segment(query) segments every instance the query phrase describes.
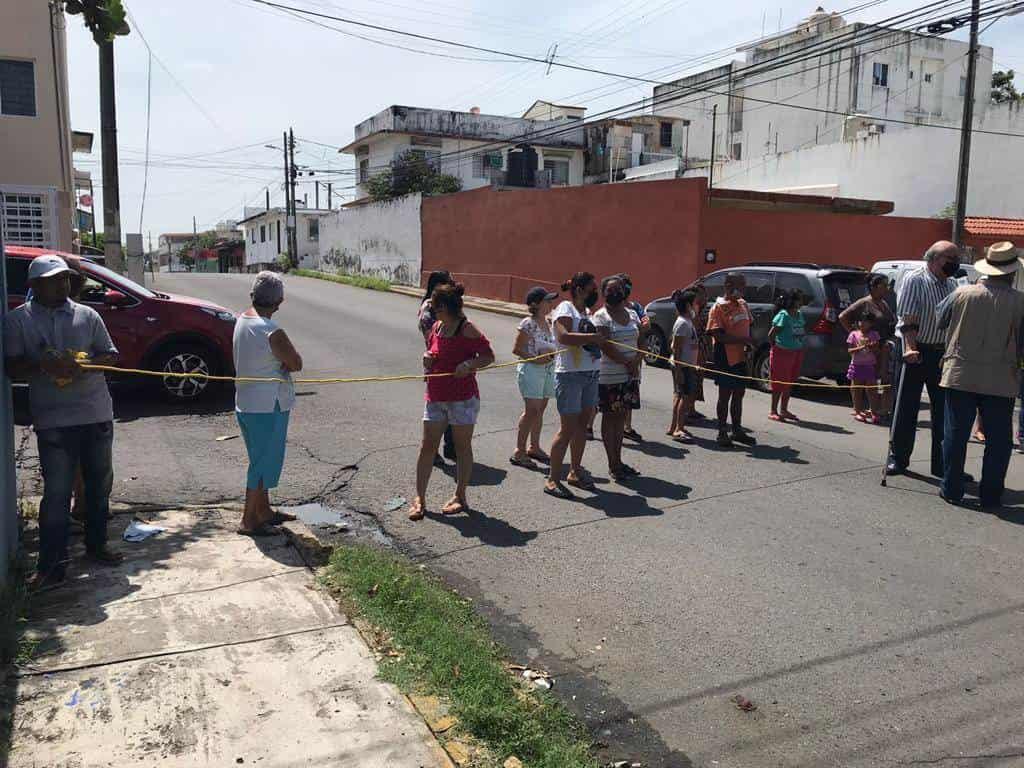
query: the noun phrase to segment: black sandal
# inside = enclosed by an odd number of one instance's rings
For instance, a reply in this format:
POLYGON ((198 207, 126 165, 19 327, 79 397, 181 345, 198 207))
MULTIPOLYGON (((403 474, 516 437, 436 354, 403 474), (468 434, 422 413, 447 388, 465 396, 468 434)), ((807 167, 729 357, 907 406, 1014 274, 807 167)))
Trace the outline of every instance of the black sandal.
POLYGON ((562 500, 572 500, 576 498, 574 494, 560 482, 551 487, 545 484, 543 490, 545 494, 549 495, 562 500))

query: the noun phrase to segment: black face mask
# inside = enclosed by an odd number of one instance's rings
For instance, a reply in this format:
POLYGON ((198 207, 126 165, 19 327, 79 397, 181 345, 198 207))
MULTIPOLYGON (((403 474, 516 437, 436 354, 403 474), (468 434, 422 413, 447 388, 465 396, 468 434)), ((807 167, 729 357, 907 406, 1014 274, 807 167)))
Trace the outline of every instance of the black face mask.
POLYGON ((584 302, 586 307, 591 308, 597 304, 598 300, 598 294, 596 291, 587 295, 584 302))
POLYGON ((612 306, 618 306, 625 300, 626 296, 624 292, 620 290, 612 291, 605 294, 605 302, 612 306))
POLYGON ((953 277, 960 270, 960 264, 959 260, 953 260, 943 265, 942 272, 948 277, 953 277))

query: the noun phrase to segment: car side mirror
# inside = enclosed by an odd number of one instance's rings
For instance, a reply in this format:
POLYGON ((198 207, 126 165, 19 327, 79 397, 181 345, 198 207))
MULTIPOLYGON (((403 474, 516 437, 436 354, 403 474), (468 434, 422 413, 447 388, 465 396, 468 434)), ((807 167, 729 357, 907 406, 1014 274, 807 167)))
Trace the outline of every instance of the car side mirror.
POLYGON ((121 292, 114 290, 107 290, 104 295, 104 304, 113 308, 128 306, 131 302, 131 298, 121 292))

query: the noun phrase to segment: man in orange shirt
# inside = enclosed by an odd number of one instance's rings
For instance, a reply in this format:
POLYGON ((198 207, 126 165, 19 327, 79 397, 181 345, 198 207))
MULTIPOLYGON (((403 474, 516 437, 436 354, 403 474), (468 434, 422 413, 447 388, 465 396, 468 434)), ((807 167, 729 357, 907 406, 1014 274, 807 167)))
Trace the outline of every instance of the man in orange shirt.
POLYGON ((718 444, 723 447, 731 447, 734 442, 752 446, 756 444, 755 438, 741 426, 742 416, 742 404, 747 381, 744 377, 748 375, 747 351, 752 342, 750 332, 752 316, 742 296, 747 283, 741 274, 733 273, 726 276, 724 285, 725 295, 716 301, 709 314, 707 331, 714 341, 713 358, 716 371, 714 378, 719 387, 717 414, 719 426, 718 444), (731 414, 732 434, 727 429, 727 421, 731 414))

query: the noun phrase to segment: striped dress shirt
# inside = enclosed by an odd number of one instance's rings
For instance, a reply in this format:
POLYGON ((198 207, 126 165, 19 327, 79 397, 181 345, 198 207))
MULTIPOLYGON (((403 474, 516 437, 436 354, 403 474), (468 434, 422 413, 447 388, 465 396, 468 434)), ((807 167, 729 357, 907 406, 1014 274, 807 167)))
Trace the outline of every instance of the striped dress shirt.
POLYGON ((940 345, 945 343, 945 332, 939 325, 936 313, 937 306, 958 287, 954 278, 936 278, 931 272, 926 264, 907 274, 902 283, 897 299, 897 312, 899 319, 897 334, 902 338, 907 316, 916 317, 918 326, 917 342, 921 344, 940 345))

